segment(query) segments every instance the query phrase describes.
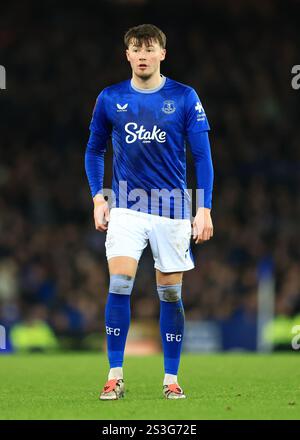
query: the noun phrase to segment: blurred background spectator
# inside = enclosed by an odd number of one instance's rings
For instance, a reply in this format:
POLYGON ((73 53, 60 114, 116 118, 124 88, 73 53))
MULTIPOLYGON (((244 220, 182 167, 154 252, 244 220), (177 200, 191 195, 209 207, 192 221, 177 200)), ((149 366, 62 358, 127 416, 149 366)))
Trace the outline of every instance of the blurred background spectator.
MULTIPOLYGON (((215 173, 212 216, 214 224, 214 238, 203 245, 191 246, 197 268, 184 274, 183 295, 187 321, 218 323, 223 333, 221 348, 256 348, 258 265, 263 258, 271 257, 274 264, 276 300, 275 309, 278 316, 293 317, 300 313, 300 199, 299 195, 300 169, 299 92, 291 88, 291 67, 299 63, 300 36, 297 23, 300 7, 297 1, 217 0, 176 2, 172 1, 90 1, 67 8, 57 1, 31 2, 7 2, 1 6, 0 25, 0 63, 6 67, 6 90, 0 92, 0 323, 10 330, 34 317, 46 323, 60 341, 68 341, 62 346, 76 348, 98 346, 104 334, 104 310, 108 286, 108 273, 104 248, 105 235, 94 230, 92 202, 84 169, 84 152, 89 133, 88 128, 96 97, 104 87, 130 77, 130 69, 124 55, 123 34, 132 25, 150 22, 162 28, 167 36, 167 57, 162 66, 162 74, 195 87, 200 97, 211 125, 210 135, 215 173), (241 342, 234 337, 240 333, 241 342)), ((147 249, 141 259, 132 297, 132 320, 158 320, 159 310, 151 251, 147 249)), ((105 160, 105 187, 110 188, 113 151, 109 147, 105 160)), ((194 164, 188 151, 188 188, 195 188, 194 164)))

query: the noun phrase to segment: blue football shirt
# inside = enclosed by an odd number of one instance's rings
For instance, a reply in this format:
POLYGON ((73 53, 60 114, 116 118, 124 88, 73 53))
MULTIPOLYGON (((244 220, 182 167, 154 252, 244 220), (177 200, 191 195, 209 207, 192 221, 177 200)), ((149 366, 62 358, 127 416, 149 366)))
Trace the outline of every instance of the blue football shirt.
POLYGON ((198 95, 193 88, 163 76, 159 88, 148 90, 137 89, 130 79, 105 88, 97 98, 90 126, 90 130, 96 134, 101 141, 102 149, 106 152, 106 143, 111 135, 113 147, 113 175, 112 188, 114 196, 111 207, 124 207, 148 213, 167 216, 171 218, 190 218, 190 195, 187 190, 186 177, 186 139, 191 135, 210 130, 206 115, 198 95))

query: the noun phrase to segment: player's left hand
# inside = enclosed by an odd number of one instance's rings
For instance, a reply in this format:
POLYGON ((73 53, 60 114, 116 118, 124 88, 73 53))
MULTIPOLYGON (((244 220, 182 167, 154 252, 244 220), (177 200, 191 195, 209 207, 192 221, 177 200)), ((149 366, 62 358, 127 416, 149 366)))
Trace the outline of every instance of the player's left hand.
POLYGON ((213 237, 213 225, 209 208, 198 208, 197 213, 194 220, 192 225, 193 229, 193 239, 195 240, 195 244, 200 244, 208 240, 212 237, 213 237))

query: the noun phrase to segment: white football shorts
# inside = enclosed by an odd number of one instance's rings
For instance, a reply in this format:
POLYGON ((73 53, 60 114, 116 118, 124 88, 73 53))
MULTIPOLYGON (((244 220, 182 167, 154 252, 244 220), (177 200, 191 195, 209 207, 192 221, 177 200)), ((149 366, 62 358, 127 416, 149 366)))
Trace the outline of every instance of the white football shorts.
POLYGON ((121 256, 129 256, 139 261, 143 251, 146 247, 149 240, 154 260, 154 267, 162 272, 178 272, 190 270, 195 267, 192 253, 190 248, 191 230, 192 232, 190 219, 172 219, 156 215, 140 212, 125 208, 111 208, 105 244, 107 261, 112 257, 121 256))

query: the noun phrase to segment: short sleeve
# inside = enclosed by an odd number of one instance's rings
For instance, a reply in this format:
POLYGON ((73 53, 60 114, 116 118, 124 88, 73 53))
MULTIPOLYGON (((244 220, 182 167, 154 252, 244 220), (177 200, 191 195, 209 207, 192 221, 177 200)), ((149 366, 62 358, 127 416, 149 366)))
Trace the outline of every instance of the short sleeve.
POLYGON ((89 127, 91 131, 95 133, 108 139, 111 133, 111 125, 108 119, 105 108, 105 90, 103 90, 98 96, 94 107, 91 122, 89 127))
POLYGON ((185 135, 187 136, 190 134, 192 134, 210 130, 210 127, 206 116, 205 111, 199 98, 197 94, 194 89, 190 89, 189 93, 186 93, 185 100, 185 135))

